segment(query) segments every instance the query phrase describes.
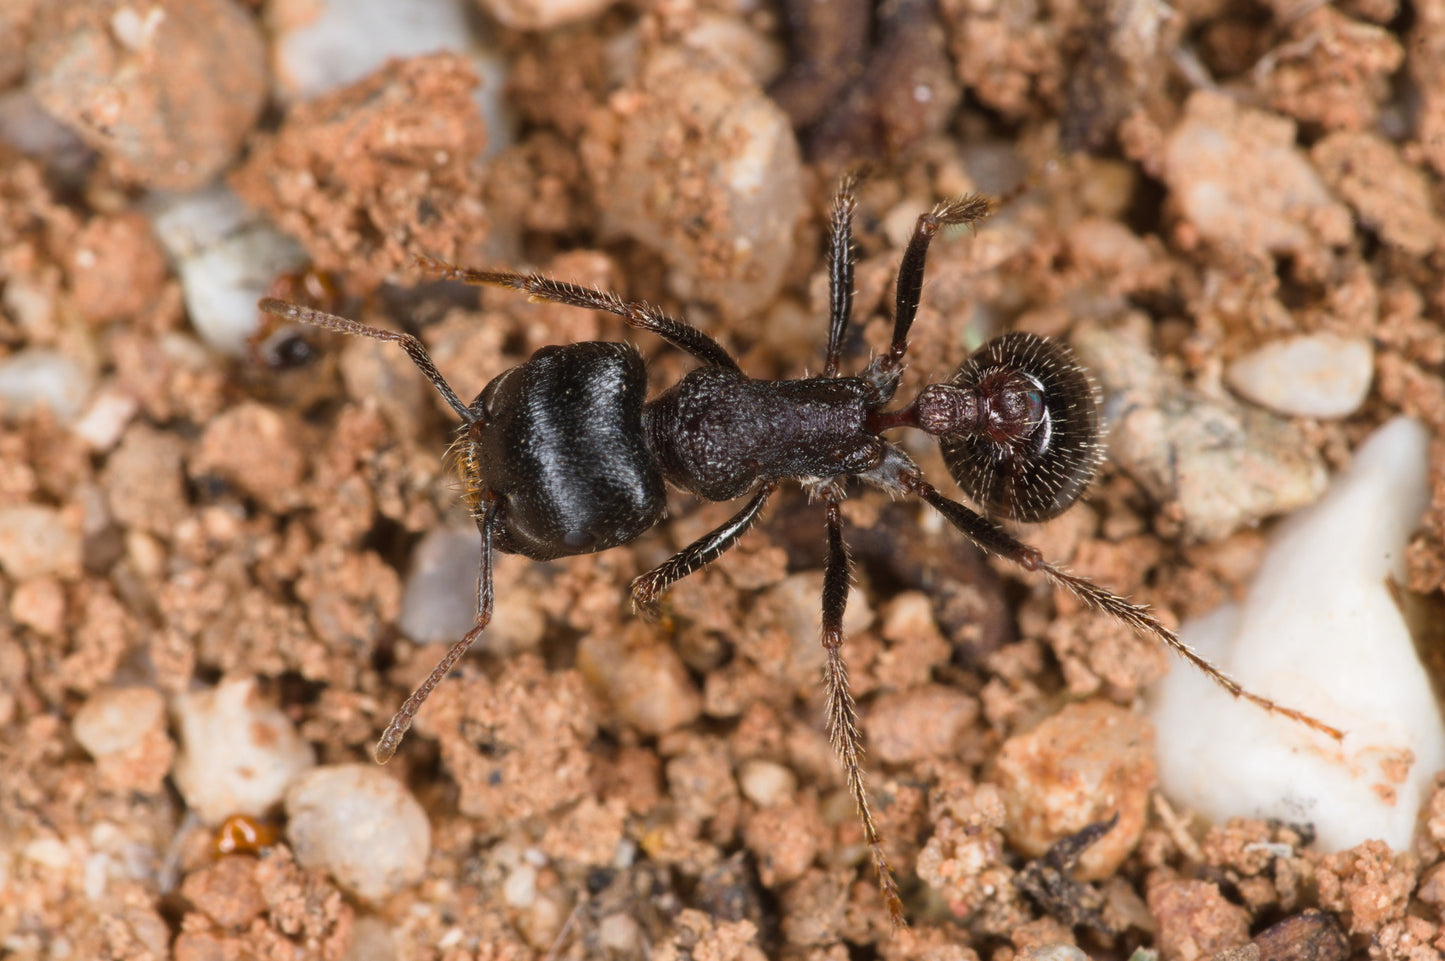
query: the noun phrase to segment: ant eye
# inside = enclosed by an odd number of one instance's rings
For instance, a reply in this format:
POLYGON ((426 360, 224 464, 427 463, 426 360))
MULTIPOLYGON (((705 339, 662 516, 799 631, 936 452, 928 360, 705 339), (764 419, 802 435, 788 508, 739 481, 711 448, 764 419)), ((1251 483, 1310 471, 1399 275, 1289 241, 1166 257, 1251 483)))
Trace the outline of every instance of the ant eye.
POLYGON ((1026 333, 1011 333, 990 341, 966 361, 947 383, 976 394, 980 409, 987 412, 979 430, 939 438, 945 465, 957 484, 990 515, 1031 522, 1052 518, 1072 504, 1092 480, 1100 459, 1098 410, 1092 383, 1067 349, 1059 343, 1026 333))

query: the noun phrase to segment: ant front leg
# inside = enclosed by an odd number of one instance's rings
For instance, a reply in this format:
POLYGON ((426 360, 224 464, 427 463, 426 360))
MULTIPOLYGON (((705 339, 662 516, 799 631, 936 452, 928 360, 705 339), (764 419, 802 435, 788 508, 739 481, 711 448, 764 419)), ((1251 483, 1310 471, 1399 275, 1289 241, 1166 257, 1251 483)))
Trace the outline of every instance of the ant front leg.
POLYGON ((828 532, 828 550, 822 598, 822 641, 827 657, 824 670, 827 728, 833 747, 845 769, 846 780, 864 830, 864 838, 871 852, 881 891, 894 927, 903 927, 905 923, 902 904, 871 809, 862 768, 863 745, 855 703, 850 692, 848 671, 842 652, 844 636, 843 623, 850 581, 850 562, 843 536, 841 497, 836 488, 828 487, 824 492, 827 508, 828 532))
POLYGON ((830 319, 823 378, 837 377, 843 338, 851 318, 853 294, 854 266, 852 247, 852 216, 857 203, 853 192, 857 181, 851 174, 841 180, 832 205, 830 217, 831 228, 828 252, 830 319))
POLYGON ((406 700, 385 729, 374 750, 374 758, 383 765, 393 757, 419 709, 435 687, 444 679, 489 624, 493 614, 494 596, 492 568, 494 535, 498 519, 499 501, 491 497, 485 503, 482 514, 476 519, 481 538, 481 549, 477 589, 477 605, 474 625, 446 654, 427 677, 406 700))
POLYGON ((920 216, 901 260, 896 285, 896 298, 893 336, 889 352, 870 364, 870 374, 894 375, 900 367, 907 348, 907 338, 920 302, 928 248, 933 238, 942 227, 961 225, 973 227, 988 216, 994 207, 990 200, 976 193, 938 203, 932 210, 920 216))
POLYGON ((604 311, 621 317, 630 327, 654 333, 668 343, 692 355, 706 365, 739 370, 737 363, 721 345, 706 333, 643 302, 626 302, 614 293, 602 291, 533 274, 465 268, 420 255, 416 260, 419 265, 443 279, 461 281, 469 284, 509 288, 527 293, 530 299, 548 301, 581 308, 604 311))
POLYGON ((633 580, 630 589, 634 610, 646 620, 655 622, 662 615, 657 599, 676 582, 714 561, 733 546, 753 525, 767 501, 776 489, 777 483, 765 482, 741 510, 726 522, 695 541, 658 566, 633 580))

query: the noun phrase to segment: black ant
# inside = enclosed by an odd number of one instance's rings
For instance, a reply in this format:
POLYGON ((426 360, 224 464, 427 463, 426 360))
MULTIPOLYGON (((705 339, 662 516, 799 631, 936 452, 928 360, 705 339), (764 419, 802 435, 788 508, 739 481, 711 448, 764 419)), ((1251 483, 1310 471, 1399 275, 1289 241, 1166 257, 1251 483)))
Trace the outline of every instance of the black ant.
POLYGON ((631 327, 653 333, 701 362, 672 387, 648 401, 643 356, 628 342, 591 342, 545 347, 488 383, 470 405, 464 404, 437 371, 419 339, 275 299, 261 300, 261 309, 290 320, 400 344, 463 422, 452 451, 482 542, 475 623, 396 713, 374 750, 378 762, 390 760, 422 703, 488 625, 493 612, 492 561, 494 550, 543 560, 601 551, 628 543, 662 520, 666 482, 712 502, 751 496, 735 516, 631 583, 631 602, 644 617, 658 617, 658 597, 673 584, 723 555, 753 524, 782 479, 796 480, 825 505, 827 552, 822 600, 827 726, 855 802, 892 921, 903 924, 902 906, 870 808, 861 765, 862 742, 843 655, 843 619, 850 576, 841 509, 846 478, 859 478, 892 494, 918 496, 981 548, 1048 577, 1094 606, 1161 640, 1231 693, 1339 739, 1341 731, 1242 688, 1188 648, 1149 611, 1049 562, 990 518, 1043 521, 1068 508, 1091 482, 1102 458, 1094 385, 1065 346, 1028 333, 1008 333, 989 342, 965 361, 946 383, 929 384, 902 408, 884 410, 896 392, 921 292, 927 250, 943 226, 977 226, 995 207, 975 194, 941 203, 919 218, 899 266, 892 345, 855 376, 839 375, 840 353, 851 312, 853 185, 845 179, 832 205, 829 256, 830 319, 823 373, 795 381, 748 378, 731 355, 709 335, 646 304, 537 275, 468 269, 424 258, 421 264, 442 278, 525 291, 531 298, 613 313, 631 327), (984 514, 944 496, 925 480, 911 459, 881 432, 906 426, 938 437, 949 473, 984 514))

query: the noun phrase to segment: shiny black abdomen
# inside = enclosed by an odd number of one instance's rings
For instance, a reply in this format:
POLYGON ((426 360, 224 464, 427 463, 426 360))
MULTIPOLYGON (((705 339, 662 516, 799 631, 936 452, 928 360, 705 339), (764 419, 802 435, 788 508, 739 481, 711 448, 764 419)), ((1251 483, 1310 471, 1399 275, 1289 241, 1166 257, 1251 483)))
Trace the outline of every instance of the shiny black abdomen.
POLYGON ((487 423, 477 432, 473 450, 481 487, 501 498, 497 549, 539 560, 601 551, 629 542, 661 521, 665 508, 664 478, 645 441, 641 422, 647 379, 642 357, 630 343, 586 342, 538 349, 525 363, 502 373, 484 388, 476 402, 486 411, 487 423))

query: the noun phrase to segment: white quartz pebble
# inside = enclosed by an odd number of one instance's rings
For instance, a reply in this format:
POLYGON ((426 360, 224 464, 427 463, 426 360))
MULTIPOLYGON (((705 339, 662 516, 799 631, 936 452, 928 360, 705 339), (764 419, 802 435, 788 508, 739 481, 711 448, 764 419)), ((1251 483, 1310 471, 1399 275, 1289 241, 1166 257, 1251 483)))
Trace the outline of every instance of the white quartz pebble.
POLYGON ((295 777, 315 764, 311 746, 299 736, 287 715, 260 695, 254 677, 227 678, 212 689, 181 694, 174 699, 173 709, 184 745, 174 768, 174 781, 188 806, 206 824, 217 824, 232 814, 261 815, 280 800, 295 777))
POLYGON ((270 18, 275 25, 275 77, 283 101, 307 100, 361 79, 384 65, 390 59, 417 56, 445 49, 465 53, 471 42, 463 0, 411 0, 403 5, 391 0, 277 0, 271 4, 270 18))
POLYGON ((41 348, 26 348, 0 361, 0 409, 7 413, 17 413, 45 405, 62 421, 72 420, 79 412, 91 388, 90 378, 75 361, 57 351, 41 348))
POLYGON ((1403 550, 1428 503, 1427 432, 1418 422, 1400 417, 1379 430, 1357 450, 1354 463, 1318 504, 1298 512, 1279 527, 1242 605, 1228 605, 1181 628, 1182 639, 1250 689, 1348 732, 1343 743, 1229 696, 1196 671, 1178 664, 1153 692, 1151 710, 1156 727, 1161 781, 1165 794, 1219 822, 1233 816, 1269 817, 1314 825, 1322 850, 1333 851, 1378 838, 1398 850, 1408 849, 1419 809, 1436 772, 1445 767, 1445 726, 1405 622, 1392 595, 1390 581, 1399 578, 1403 550))
POLYGON ((1373 375, 1374 353, 1372 344, 1365 338, 1352 338, 1326 333, 1315 333, 1286 338, 1268 343, 1232 362, 1226 370, 1226 379, 1231 388, 1250 401, 1285 415, 1324 418, 1341 418, 1354 413, 1366 399, 1373 375))
POLYGON ((134 687, 101 688, 92 694, 76 713, 72 725, 72 731, 78 743, 94 757, 99 758, 120 754, 132 748, 151 731, 164 724, 165 701, 160 692, 152 688, 134 687))
POLYGON ((316 768, 299 777, 286 793, 287 835, 302 866, 327 870, 340 885, 364 900, 376 901, 422 879, 431 845, 430 825, 419 803, 402 783, 374 764, 347 764, 316 768))
POLYGON ((613 0, 480 0, 480 5, 493 17, 510 28, 526 30, 548 30, 575 23, 596 16, 612 4, 613 0))
POLYGON ((266 295, 278 275, 302 268, 307 257, 297 243, 251 213, 229 189, 219 186, 185 195, 156 196, 148 206, 156 235, 176 264, 192 326, 212 348, 232 354, 241 354, 259 325, 258 299, 266 295))

